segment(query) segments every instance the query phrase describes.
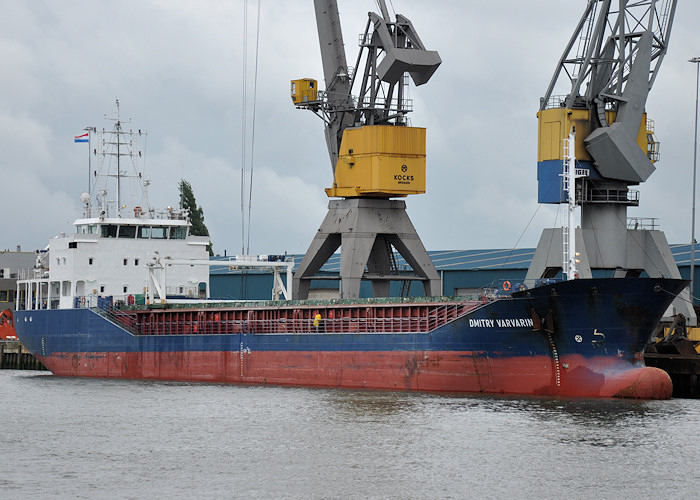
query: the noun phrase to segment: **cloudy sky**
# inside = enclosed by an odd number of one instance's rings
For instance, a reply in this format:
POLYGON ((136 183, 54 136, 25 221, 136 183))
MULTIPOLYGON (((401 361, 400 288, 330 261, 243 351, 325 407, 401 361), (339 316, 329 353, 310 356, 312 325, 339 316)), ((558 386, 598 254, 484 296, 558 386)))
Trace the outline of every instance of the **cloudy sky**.
MULTIPOLYGON (((79 195, 87 188, 87 146, 72 141, 86 126, 111 127, 115 97, 120 99, 122 116, 148 132, 146 147, 146 177, 152 179, 150 201, 159 207, 177 203, 179 179, 189 180, 204 214, 217 254, 241 252, 240 174, 242 158, 244 45, 248 50, 247 104, 252 107, 257 1, 248 0, 248 43, 244 44, 243 1, 188 0, 54 1, 6 0, 0 20, 0 169, 3 187, 0 249, 42 249, 52 235, 71 230, 71 222, 80 215, 79 195)), ((428 250, 535 247, 542 228, 555 225, 556 209, 548 205, 538 210, 536 177, 538 105, 561 54, 586 4, 585 0, 448 0, 444 1, 392 0, 393 9, 411 19, 427 48, 440 52, 443 63, 427 85, 409 90, 414 102, 411 125, 428 128, 428 193, 406 199, 409 213, 428 250)), ((323 80, 312 0, 268 0, 261 3, 250 253, 304 253, 326 212, 327 200, 323 189, 332 183, 321 121, 310 112, 294 109, 289 96, 289 80, 305 76, 323 80)), ((630 210, 628 216, 658 217, 670 244, 690 241, 696 67, 686 61, 700 54, 700 1, 680 0, 667 56, 646 107, 661 142, 661 159, 653 176, 641 188, 641 206, 630 210)), ((367 12, 377 8, 372 0, 339 1, 348 62, 353 65, 357 54, 357 36, 364 30, 367 12)), ((250 109, 246 118, 249 135, 252 129, 250 109)))

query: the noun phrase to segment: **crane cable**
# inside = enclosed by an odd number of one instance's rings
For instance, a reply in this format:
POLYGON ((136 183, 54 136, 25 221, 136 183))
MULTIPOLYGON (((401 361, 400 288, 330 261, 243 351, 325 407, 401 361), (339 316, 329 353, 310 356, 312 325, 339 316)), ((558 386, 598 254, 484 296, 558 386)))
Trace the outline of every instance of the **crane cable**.
POLYGON ((250 240, 251 218, 253 179, 254 164, 255 140, 255 130, 256 114, 257 92, 258 70, 259 43, 260 25, 260 16, 261 0, 258 0, 256 35, 255 58, 253 93, 252 122, 250 160, 250 179, 249 188, 248 211, 248 230, 246 248, 246 254, 248 254, 250 250, 250 240))
POLYGON ((260 20, 261 0, 257 2, 257 18, 255 52, 255 60, 253 86, 253 96, 251 124, 250 155, 250 174, 248 198, 247 229, 246 224, 245 199, 246 195, 245 184, 245 173, 247 161, 247 140, 248 136, 247 123, 247 116, 248 104, 247 100, 248 56, 248 15, 247 0, 244 4, 243 23, 243 85, 242 93, 241 160, 241 236, 242 254, 247 255, 250 250, 250 235, 252 204, 252 189, 253 185, 255 133, 257 90, 259 49, 260 20))
POLYGON ((240 195, 241 211, 241 241, 242 249, 241 253, 245 256, 245 176, 246 154, 246 119, 247 103, 246 99, 247 95, 247 27, 248 23, 247 14, 247 0, 243 2, 244 11, 243 14, 243 51, 242 58, 243 66, 242 70, 243 74, 242 88, 241 135, 241 172, 240 187, 241 191, 240 195))

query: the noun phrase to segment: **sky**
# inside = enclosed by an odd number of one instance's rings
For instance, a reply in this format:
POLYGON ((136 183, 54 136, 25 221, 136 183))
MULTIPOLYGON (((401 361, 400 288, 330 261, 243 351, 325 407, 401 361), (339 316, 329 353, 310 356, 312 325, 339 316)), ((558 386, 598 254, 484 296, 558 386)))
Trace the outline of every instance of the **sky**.
MULTIPOLYGON (((244 30, 244 1, 203 0, 41 1, 5 0, 0 23, 0 170, 3 186, 0 249, 43 249, 51 236, 72 231, 72 221, 81 215, 80 194, 87 190, 88 146, 72 142, 88 126, 111 128, 115 98, 120 100, 122 120, 131 119, 133 128, 147 130, 145 176, 152 181, 148 198, 157 208, 177 204, 180 178, 190 182, 210 233, 215 253, 242 253, 241 208, 241 168, 246 144, 246 170, 254 166, 249 247, 251 254, 304 253, 327 211, 328 199, 323 191, 332 181, 321 120, 308 111, 294 109, 289 94, 290 79, 313 77, 324 87, 313 4, 310 0, 247 1, 248 24, 244 30), (255 52, 258 4, 260 8, 259 47, 255 52)), ((537 204, 537 110, 557 63, 586 4, 585 0, 447 0, 443 1, 391 0, 389 8, 410 18, 427 49, 439 51, 443 63, 427 84, 409 89, 414 111, 410 115, 411 125, 427 128, 427 193, 406 198, 408 213, 428 250, 535 247, 543 228, 557 226, 557 208, 537 204)), ((690 242, 696 67, 687 60, 700 54, 700 1, 679 0, 667 55, 646 105, 661 144, 661 159, 654 174, 639 189, 641 206, 628 210, 629 217, 657 217, 670 244, 690 242)), ((339 7, 348 63, 353 65, 358 53, 357 40, 367 21, 367 12, 378 10, 373 0, 339 1, 339 7)))

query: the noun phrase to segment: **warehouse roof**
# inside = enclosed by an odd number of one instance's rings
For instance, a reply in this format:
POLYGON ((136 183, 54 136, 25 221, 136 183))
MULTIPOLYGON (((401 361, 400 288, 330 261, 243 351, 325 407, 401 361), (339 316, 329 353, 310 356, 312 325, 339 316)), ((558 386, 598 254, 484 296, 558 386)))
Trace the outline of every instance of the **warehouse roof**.
MULTIPOLYGON (((427 251, 438 271, 494 270, 501 269, 528 269, 535 252, 535 248, 522 248, 520 249, 485 249, 463 250, 449 250, 427 251)), ((691 244, 676 244, 669 247, 679 267, 689 266, 691 258, 691 244)), ((320 270, 324 272, 338 273, 340 269, 340 254, 335 253, 320 270)), ((225 274, 231 271, 225 266, 212 267, 211 274, 225 274)), ((399 267, 408 267, 407 263, 400 255, 396 254, 396 262, 399 267)), ((303 255, 293 255, 294 261, 296 266, 300 265, 303 255)), ((700 247, 696 244, 695 249, 697 256, 697 264, 700 268, 700 247)), ((213 257, 213 259, 224 259, 224 257, 213 257)))

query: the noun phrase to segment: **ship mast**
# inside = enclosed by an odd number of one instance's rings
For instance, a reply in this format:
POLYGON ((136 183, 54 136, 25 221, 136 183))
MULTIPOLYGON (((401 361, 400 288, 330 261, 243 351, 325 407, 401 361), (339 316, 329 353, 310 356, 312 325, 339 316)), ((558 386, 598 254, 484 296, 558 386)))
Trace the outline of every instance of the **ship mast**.
POLYGON ((130 177, 135 179, 140 185, 142 193, 142 203, 146 205, 144 208, 149 211, 145 191, 147 184, 142 181, 142 176, 137 167, 137 160, 143 156, 139 148, 138 138, 145 133, 140 130, 136 132, 132 130, 123 130, 123 124, 132 122, 123 122, 120 115, 120 104, 117 98, 115 102, 116 110, 116 117, 112 118, 104 117, 115 122, 113 130, 108 132, 104 130, 100 131, 101 137, 99 144, 99 153, 103 164, 106 157, 116 157, 116 172, 96 173, 94 174, 114 178, 116 182, 116 217, 122 217, 122 210, 126 208, 122 194, 122 181, 130 177), (122 157, 130 157, 133 165, 133 173, 129 174, 122 170, 122 157))

